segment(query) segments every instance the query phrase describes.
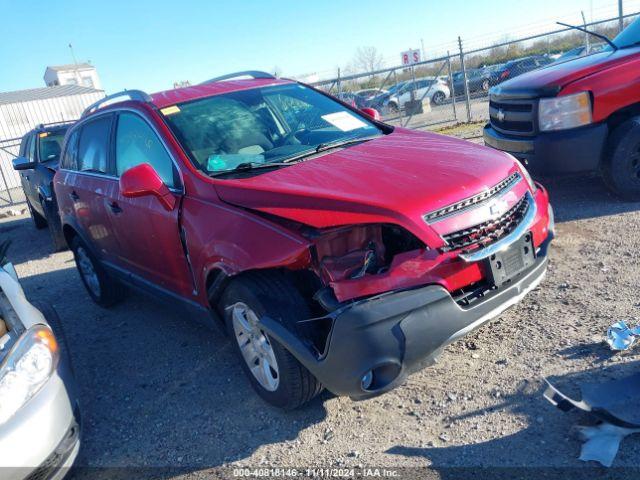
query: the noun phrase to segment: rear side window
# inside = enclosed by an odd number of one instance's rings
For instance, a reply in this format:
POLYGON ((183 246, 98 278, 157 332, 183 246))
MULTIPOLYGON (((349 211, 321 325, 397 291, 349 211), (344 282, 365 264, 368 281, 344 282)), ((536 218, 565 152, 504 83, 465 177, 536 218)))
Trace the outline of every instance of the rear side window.
POLYGON ((60 166, 65 169, 73 170, 77 170, 77 162, 78 140, 79 130, 77 129, 70 133, 69 137, 66 142, 64 151, 60 166))
POLYGON ((165 148, 151 127, 140 116, 129 113, 123 113, 119 115, 116 136, 116 169, 118 177, 129 169, 143 163, 148 163, 153 167, 165 184, 169 187, 175 187, 177 183, 175 179, 175 171, 172 160, 165 148))
POLYGON ((98 118, 84 124, 81 128, 78 150, 77 166, 79 171, 102 173, 108 173, 108 166, 107 157, 110 128, 112 119, 111 115, 106 115, 98 118))

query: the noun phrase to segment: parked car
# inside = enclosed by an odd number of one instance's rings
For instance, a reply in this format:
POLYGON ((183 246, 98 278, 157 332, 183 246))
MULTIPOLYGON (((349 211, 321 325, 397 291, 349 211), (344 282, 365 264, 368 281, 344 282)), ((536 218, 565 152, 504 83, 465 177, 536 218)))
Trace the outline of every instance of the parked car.
POLYGON ((414 81, 408 81, 403 84, 393 93, 389 97, 386 101, 385 107, 392 112, 400 109, 404 109, 406 103, 412 100, 412 95, 416 100, 425 99, 436 105, 444 103, 450 96, 450 91, 449 87, 445 81, 432 77, 427 77, 414 81))
MULTIPOLYGON (((475 93, 481 91, 487 93, 492 84, 492 76, 490 68, 479 68, 477 69, 473 69, 467 70, 467 81, 469 93, 475 93)), ((456 95, 464 95, 465 91, 464 86, 464 77, 463 72, 455 72, 452 74, 453 84, 453 89, 456 95)))
POLYGON ((360 399, 378 395, 400 385, 409 373, 433 362, 447 345, 512 306, 541 281, 547 265, 547 249, 553 235, 552 211, 544 187, 534 184, 523 167, 509 155, 454 138, 389 126, 374 119, 375 110, 359 111, 338 103, 329 95, 296 82, 253 71, 254 79, 225 82, 226 76, 195 86, 148 95, 138 91, 126 91, 93 104, 67 134, 60 168, 54 179, 64 233, 89 296, 100 305, 109 306, 123 297, 122 284, 132 284, 206 316, 215 311, 225 325, 253 387, 269 403, 286 409, 300 406, 326 387, 335 394, 360 399))
POLYGON ((364 98, 354 93, 350 92, 341 92, 336 95, 336 97, 351 106, 358 109, 366 107, 366 103, 364 98))
POLYGON ((640 68, 640 22, 636 19, 612 41, 615 49, 609 48, 598 53, 551 65, 500 85, 490 92, 490 123, 484 127, 484 144, 510 153, 524 161, 533 172, 540 175, 551 175, 584 172, 600 172, 611 189, 622 197, 636 200, 640 199, 640 80, 637 74, 640 68))
POLYGON ((13 168, 20 172, 21 184, 25 195, 26 203, 36 228, 41 229, 48 227, 51 237, 54 251, 58 251, 66 247, 62 233, 58 210, 53 190, 53 177, 58 167, 62 143, 69 123, 58 124, 40 125, 26 134, 22 139, 18 157, 13 160, 13 168))
POLYGON ((367 107, 375 109, 379 111, 384 111, 388 110, 388 101, 390 97, 394 95, 408 82, 403 81, 393 85, 383 92, 370 99, 367 103, 367 107))
POLYGON ((0 298, 0 469, 4 480, 61 479, 68 472, 78 453, 80 445, 80 419, 77 390, 59 320, 54 310, 47 306, 36 307, 27 300, 19 283, 15 270, 10 263, 0 268, 0 288, 3 294, 0 298))
POLYGON ((490 82, 494 85, 547 65, 548 65, 554 61, 547 56, 539 55, 530 56, 506 62, 500 69, 494 72, 494 82, 490 82))
POLYGON ((364 89, 356 91, 355 94, 361 97, 366 103, 373 99, 381 95, 388 93, 388 90, 377 88, 372 88, 368 89, 364 89))
POLYGON ((593 53, 597 53, 609 47, 606 43, 596 43, 588 46, 586 45, 582 45, 575 48, 567 51, 558 57, 555 61, 560 62, 569 60, 593 53))

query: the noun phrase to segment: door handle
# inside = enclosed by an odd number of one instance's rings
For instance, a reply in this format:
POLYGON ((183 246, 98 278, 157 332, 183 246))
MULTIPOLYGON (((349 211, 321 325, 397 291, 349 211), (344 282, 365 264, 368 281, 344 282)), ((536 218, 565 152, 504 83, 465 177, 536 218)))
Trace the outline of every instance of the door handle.
POLYGON ((79 195, 74 191, 72 191, 69 195, 70 197, 74 202, 80 199, 79 195))
POLYGON ((121 209, 117 203, 118 202, 111 202, 110 204, 109 202, 109 207, 112 211, 113 213, 117 214, 122 213, 123 210, 121 209))

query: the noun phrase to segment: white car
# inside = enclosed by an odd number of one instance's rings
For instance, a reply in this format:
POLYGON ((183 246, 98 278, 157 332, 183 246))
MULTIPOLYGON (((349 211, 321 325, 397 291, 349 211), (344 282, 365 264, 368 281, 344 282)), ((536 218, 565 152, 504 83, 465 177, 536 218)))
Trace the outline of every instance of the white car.
POLYGON ((426 77, 415 80, 415 87, 413 81, 407 81, 388 99, 385 105, 389 111, 397 111, 404 108, 406 103, 412 99, 412 90, 415 90, 414 96, 415 100, 429 100, 432 104, 439 105, 444 103, 450 96, 450 90, 447 84, 443 80, 433 77, 426 77))
POLYGON ((58 318, 53 309, 46 306, 36 308, 26 299, 13 266, 7 263, 0 270, 0 474, 2 480, 43 479, 60 479, 66 475, 78 454, 80 443, 80 423, 77 391, 58 318))

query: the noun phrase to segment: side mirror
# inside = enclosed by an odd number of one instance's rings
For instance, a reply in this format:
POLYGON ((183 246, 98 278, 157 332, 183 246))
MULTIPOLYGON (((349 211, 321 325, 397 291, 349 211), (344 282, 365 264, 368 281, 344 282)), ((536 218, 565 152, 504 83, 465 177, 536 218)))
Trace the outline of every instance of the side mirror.
POLYGON ((122 196, 132 198, 152 195, 157 198, 166 210, 173 210, 176 202, 175 198, 164 183, 152 166, 146 163, 143 163, 129 169, 122 174, 119 181, 119 186, 122 196))
POLYGON ((366 107, 368 108, 363 108, 360 110, 361 112, 377 121, 380 121, 381 119, 379 112, 375 109, 366 107))
POLYGON ((28 158, 24 157, 18 157, 12 160, 14 170, 26 170, 35 168, 36 164, 36 163, 29 160, 28 158))

